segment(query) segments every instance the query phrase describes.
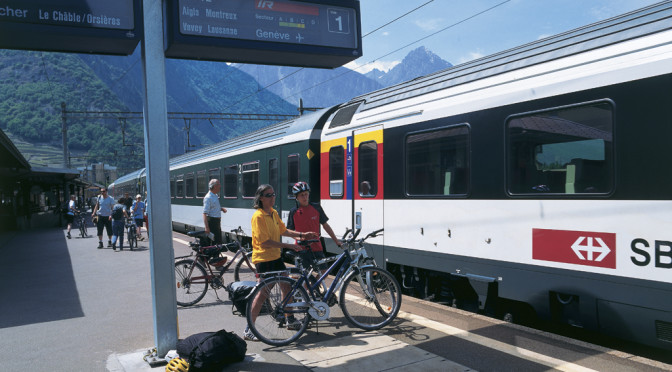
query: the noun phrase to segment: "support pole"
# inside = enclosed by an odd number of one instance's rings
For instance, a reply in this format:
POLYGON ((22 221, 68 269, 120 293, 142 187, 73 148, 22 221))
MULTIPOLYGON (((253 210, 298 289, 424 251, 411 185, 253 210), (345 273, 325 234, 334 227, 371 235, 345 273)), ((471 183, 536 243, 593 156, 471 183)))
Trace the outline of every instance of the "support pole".
POLYGON ((170 202, 168 121, 167 112, 165 63, 163 33, 163 6, 165 1, 143 0, 144 37, 141 43, 145 98, 143 104, 146 175, 148 194, 149 237, 151 285, 154 319, 154 334, 158 357, 163 357, 177 345, 177 315, 176 294, 174 285, 174 259, 170 202))
POLYGON ((64 168, 70 168, 70 163, 68 154, 67 135, 67 128, 66 103, 62 101, 61 105, 62 115, 62 129, 63 163, 64 168))

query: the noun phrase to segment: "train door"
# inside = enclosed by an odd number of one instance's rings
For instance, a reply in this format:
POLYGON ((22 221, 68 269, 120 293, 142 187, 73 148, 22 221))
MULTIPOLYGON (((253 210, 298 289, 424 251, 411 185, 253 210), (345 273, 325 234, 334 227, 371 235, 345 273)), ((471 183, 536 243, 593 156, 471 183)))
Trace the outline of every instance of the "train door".
MULTIPOLYGON (((361 225, 361 236, 384 227, 384 210, 383 193, 384 189, 383 176, 383 126, 376 126, 353 132, 352 151, 346 159, 352 158, 353 167, 347 164, 347 175, 351 182, 353 206, 353 221, 355 225, 361 225)), ((370 239, 371 246, 376 246, 376 250, 382 249, 383 243, 382 238, 370 239)), ((382 252, 371 252, 374 256, 383 257, 382 252)))

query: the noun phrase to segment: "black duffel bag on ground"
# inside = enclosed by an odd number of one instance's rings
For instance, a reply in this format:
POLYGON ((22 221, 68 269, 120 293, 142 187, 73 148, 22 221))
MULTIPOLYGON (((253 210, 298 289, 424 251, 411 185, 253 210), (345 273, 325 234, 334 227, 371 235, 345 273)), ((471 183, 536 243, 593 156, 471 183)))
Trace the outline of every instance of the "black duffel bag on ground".
POLYGON ((224 329, 216 332, 206 332, 195 334, 177 342, 176 352, 189 362, 189 371, 200 371, 204 372, 211 371, 219 371, 226 365, 244 360, 247 349, 247 345, 245 341, 233 332, 228 332, 224 329))

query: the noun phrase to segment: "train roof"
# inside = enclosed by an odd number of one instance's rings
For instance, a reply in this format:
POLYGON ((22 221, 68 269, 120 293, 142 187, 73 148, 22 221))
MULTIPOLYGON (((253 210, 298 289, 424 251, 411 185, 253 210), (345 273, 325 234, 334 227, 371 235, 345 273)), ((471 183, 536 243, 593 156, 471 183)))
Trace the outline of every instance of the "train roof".
POLYGON ((331 109, 327 108, 289 120, 273 124, 255 131, 188 153, 175 157, 170 160, 170 164, 171 168, 187 165, 195 161, 199 162, 209 158, 216 158, 231 152, 239 151, 261 145, 268 146, 272 146, 274 142, 283 143, 291 141, 293 136, 296 140, 310 138, 311 133, 315 126, 316 121, 331 109))
POLYGON ((115 180, 114 184, 117 186, 123 183, 130 181, 135 180, 140 176, 144 175, 145 168, 141 168, 141 169, 135 171, 127 174, 115 180))
POLYGON ((357 111, 361 112, 415 97, 531 66, 551 61, 667 30, 672 29, 672 1, 665 1, 606 20, 533 42, 459 65, 403 83, 389 87, 353 98, 340 110, 334 116, 334 121, 330 124, 331 128, 349 123, 349 118, 357 111), (340 113, 346 120, 337 120, 340 113))

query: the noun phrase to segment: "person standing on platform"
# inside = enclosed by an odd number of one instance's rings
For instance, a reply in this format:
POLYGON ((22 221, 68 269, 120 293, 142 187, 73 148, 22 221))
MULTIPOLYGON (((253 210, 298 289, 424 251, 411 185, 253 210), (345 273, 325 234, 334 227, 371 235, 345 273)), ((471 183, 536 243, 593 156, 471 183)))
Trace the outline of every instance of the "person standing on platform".
POLYGON ((112 207, 112 212, 109 218, 112 224, 112 229, 113 233, 112 240, 112 247, 115 252, 116 250, 116 245, 118 240, 120 250, 123 250, 123 242, 124 236, 125 220, 128 216, 124 202, 124 198, 122 198, 112 207))
MULTIPOLYGON (((252 260, 258 274, 274 271, 281 271, 287 269, 281 257, 282 249, 301 250, 299 246, 282 242, 281 237, 284 236, 293 238, 297 240, 312 239, 319 237, 318 232, 300 232, 287 229, 285 225, 274 208, 276 193, 271 185, 265 184, 259 186, 256 192, 253 206, 256 210, 252 217, 251 223, 252 231, 252 243, 253 249, 252 260)), ((253 299, 250 316, 253 324, 268 296, 262 294, 253 299)), ((291 315, 287 315, 286 324, 289 329, 297 329, 301 324, 291 315)), ((256 337, 250 330, 248 325, 244 331, 244 340, 257 341, 256 337)), ((289 289, 281 286, 283 297, 288 293, 289 289)), ((258 281, 263 280, 260 276, 258 281)))
POLYGON ((132 216, 137 228, 136 233, 137 231, 137 236, 139 240, 144 240, 141 234, 141 228, 144 221, 145 203, 140 199, 142 198, 140 194, 136 194, 136 199, 133 203, 132 208, 132 216))
POLYGON ((66 215, 67 227, 67 238, 71 240, 71 230, 76 210, 75 203, 75 195, 70 195, 70 199, 68 203, 68 207, 66 215))
POLYGON ((211 179, 209 183, 209 191, 204 198, 203 203, 203 218, 206 234, 212 233, 214 236, 214 244, 222 244, 221 219, 221 212, 226 213, 227 212, 226 208, 221 207, 219 200, 219 192, 221 188, 220 182, 216 179, 211 179))
MULTIPOLYGON (((292 192, 296 199, 297 206, 290 211, 286 225, 288 229, 300 232, 320 231, 321 225, 336 245, 340 247, 341 243, 328 223, 328 218, 322 208, 318 203, 311 203, 309 198, 310 192, 310 187, 306 182, 300 181, 292 186, 292 192)), ((305 263, 311 264, 316 260, 325 258, 324 248, 319 240, 318 242, 311 243, 310 247, 297 253, 305 263)), ((321 267, 322 271, 327 267, 321 267)))
POLYGON ((112 247, 112 224, 110 218, 114 204, 114 199, 108 195, 106 188, 101 188, 101 195, 97 197, 97 202, 92 213, 92 218, 97 218, 97 233, 99 240, 98 249, 103 248, 103 229, 106 230, 108 237, 108 247, 112 247))

